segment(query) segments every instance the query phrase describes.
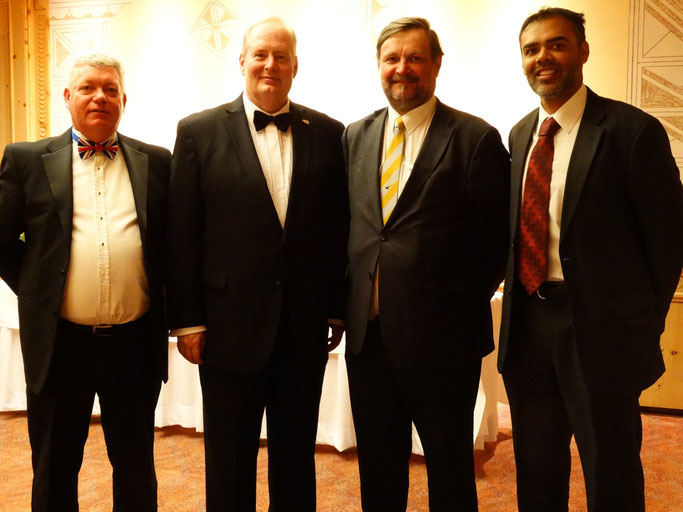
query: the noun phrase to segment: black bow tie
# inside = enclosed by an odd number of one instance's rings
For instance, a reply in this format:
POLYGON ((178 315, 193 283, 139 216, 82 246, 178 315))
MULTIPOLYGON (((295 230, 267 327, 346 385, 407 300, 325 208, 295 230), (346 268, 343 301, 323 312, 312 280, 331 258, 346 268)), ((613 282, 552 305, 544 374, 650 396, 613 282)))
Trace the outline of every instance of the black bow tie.
POLYGON ((291 123, 291 113, 287 112, 274 116, 269 115, 259 110, 254 110, 254 125, 257 132, 265 128, 271 122, 275 124, 280 131, 285 132, 287 131, 291 123))

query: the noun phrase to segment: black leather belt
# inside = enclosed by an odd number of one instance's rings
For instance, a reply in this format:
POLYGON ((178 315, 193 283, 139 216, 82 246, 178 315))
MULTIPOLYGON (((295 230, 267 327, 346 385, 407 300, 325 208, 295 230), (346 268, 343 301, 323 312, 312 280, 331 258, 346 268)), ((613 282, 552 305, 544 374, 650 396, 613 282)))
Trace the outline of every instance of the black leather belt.
POLYGON ((60 327, 69 331, 99 337, 125 333, 138 326, 141 324, 146 315, 143 316, 133 321, 121 324, 111 324, 87 325, 74 323, 64 319, 60 319, 60 327))
POLYGON ((565 286, 564 281, 546 281, 537 289, 535 294, 537 298, 543 300, 559 298, 564 296, 565 292, 565 286))

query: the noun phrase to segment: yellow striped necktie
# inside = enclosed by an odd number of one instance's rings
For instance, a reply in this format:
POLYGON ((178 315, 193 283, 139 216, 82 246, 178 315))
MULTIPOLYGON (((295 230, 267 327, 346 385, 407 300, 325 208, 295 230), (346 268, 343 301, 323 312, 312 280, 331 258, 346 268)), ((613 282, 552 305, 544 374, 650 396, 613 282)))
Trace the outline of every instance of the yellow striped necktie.
POLYGON ((382 206, 383 223, 386 224, 396 204, 398 195, 399 177, 399 171, 402 161, 404 146, 404 139, 405 127, 402 118, 397 117, 393 131, 394 136, 389 147, 386 152, 385 158, 382 165, 381 179, 380 183, 382 206))

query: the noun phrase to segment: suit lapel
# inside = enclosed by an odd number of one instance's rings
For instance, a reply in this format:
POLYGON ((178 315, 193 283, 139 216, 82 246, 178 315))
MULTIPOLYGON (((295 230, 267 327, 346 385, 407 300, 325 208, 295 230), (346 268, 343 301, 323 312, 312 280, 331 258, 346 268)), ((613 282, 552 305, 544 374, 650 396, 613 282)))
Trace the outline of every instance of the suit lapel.
POLYGON ((280 227, 279 219, 254 145, 244 107, 242 95, 226 106, 226 113, 223 119, 227 133, 233 144, 231 149, 235 152, 240 162, 245 180, 246 189, 252 189, 256 191, 255 197, 258 202, 255 207, 258 211, 269 212, 274 222, 280 227))
POLYGON ((391 215, 387 223, 389 225, 393 224, 403 211, 412 204, 429 177, 433 173, 445 150, 454 128, 455 122, 441 103, 437 101, 436 110, 422 146, 414 163, 411 173, 391 215))
POLYGON ((292 115, 292 122, 291 127, 292 133, 293 155, 292 172, 285 225, 286 229, 288 221, 291 217, 291 213, 298 203, 298 199, 304 188, 306 179, 310 170, 311 158, 311 139, 312 135, 310 121, 305 118, 305 110, 300 106, 290 102, 290 111, 292 115))
POLYGON ((119 144, 125 160, 133 192, 141 239, 143 246, 143 250, 146 249, 147 231, 147 204, 148 182, 148 155, 139 151, 139 145, 134 144, 133 140, 119 134, 119 144))
POLYGON ((49 143, 46 148, 51 152, 42 155, 43 165, 56 206, 66 239, 70 241, 71 237, 73 210, 73 185, 71 128, 49 143))
POLYGON ((562 212, 560 242, 561 242, 567 230, 575 211, 588 173, 604 130, 599 125, 605 114, 599 102, 599 97, 589 89, 586 105, 569 163, 562 208, 562 212))
POLYGON ((533 133, 538 120, 538 108, 522 120, 518 126, 513 140, 511 140, 511 188, 510 195, 511 199, 510 226, 511 239, 516 239, 522 195, 522 184, 527 154, 533 138, 533 133))
MULTIPOLYGON (((383 218, 382 211, 380 193, 380 170, 382 159, 382 151, 384 130, 387 114, 387 109, 383 109, 373 118, 367 121, 364 127, 363 140, 363 149, 358 153, 364 156, 364 160, 358 163, 358 172, 363 168, 365 181, 357 192, 369 195, 365 199, 364 203, 368 204, 374 220, 377 222, 378 230, 382 227, 383 218)), ((354 169, 349 169, 350 173, 354 169)))

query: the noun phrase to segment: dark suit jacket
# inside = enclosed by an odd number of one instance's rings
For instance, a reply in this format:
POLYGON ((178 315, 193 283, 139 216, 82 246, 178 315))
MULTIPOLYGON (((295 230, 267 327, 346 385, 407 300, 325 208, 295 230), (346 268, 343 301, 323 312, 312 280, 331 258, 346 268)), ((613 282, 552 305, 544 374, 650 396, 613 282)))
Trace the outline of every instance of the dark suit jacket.
POLYGON ((291 103, 293 147, 293 168, 285 227, 281 227, 250 133, 242 99, 238 97, 234 102, 189 116, 179 122, 172 169, 169 210, 170 269, 169 280, 169 309, 172 328, 207 325, 207 338, 203 359, 206 364, 233 371, 256 372, 266 364, 276 336, 284 297, 288 297, 296 341, 303 356, 322 356, 326 353, 327 317, 342 317, 342 293, 348 213, 346 187, 341 148, 342 124, 316 111, 291 103))
MULTIPOLYGON (((45 382, 53 352, 57 324, 70 256, 73 201, 72 172, 72 142, 70 129, 59 136, 34 142, 10 144, 5 149, 0 172, 0 275, 18 296, 21 344, 27 385, 34 392, 38 392, 45 382), (18 238, 25 231, 25 243, 18 238)), ((154 361, 152 371, 165 381, 167 374, 167 332, 165 319, 164 256, 164 236, 168 173, 171 155, 166 149, 146 144, 119 134, 119 144, 126 162, 132 185, 140 230, 151 303, 151 330, 149 340, 154 361)))
MULTIPOLYGON (((589 387, 614 385, 619 387, 632 386, 639 390, 649 387, 664 370, 659 343, 669 305, 679 279, 683 257, 683 191, 666 132, 655 118, 630 105, 600 97, 589 90, 586 106, 569 164, 562 212, 559 250, 579 357, 589 387)), ((507 270, 499 353, 499 370, 504 370, 507 352, 518 349, 511 332, 515 311, 513 288, 519 285, 516 279, 516 244, 518 232, 522 179, 526 157, 538 116, 537 108, 519 122, 509 134, 512 160, 511 209, 510 230, 512 239, 507 270)))
POLYGON ((480 119, 438 103, 435 114, 411 174, 386 225, 382 225, 379 185, 382 144, 387 109, 380 110, 348 127, 343 138, 348 172, 351 218, 349 245, 348 298, 346 324, 348 349, 359 354, 364 341, 375 268, 379 259, 379 305, 382 336, 389 358, 400 367, 423 362, 450 365, 460 360, 469 362, 490 352, 493 348, 490 306, 489 300, 503 278, 508 234, 509 158, 497 131, 480 119))

